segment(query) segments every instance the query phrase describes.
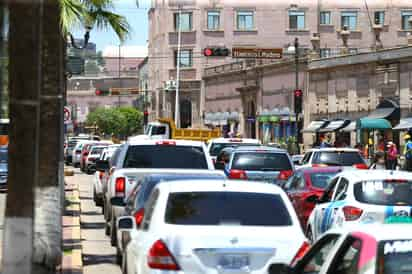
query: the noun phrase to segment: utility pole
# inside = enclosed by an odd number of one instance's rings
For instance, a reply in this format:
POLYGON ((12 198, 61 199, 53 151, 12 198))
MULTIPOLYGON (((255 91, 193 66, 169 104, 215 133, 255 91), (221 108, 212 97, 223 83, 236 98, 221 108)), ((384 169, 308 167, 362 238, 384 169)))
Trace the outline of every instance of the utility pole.
POLYGON ((177 56, 176 81, 176 85, 175 94, 176 92, 175 101, 175 123, 177 128, 181 127, 180 126, 180 118, 179 101, 179 97, 180 77, 180 66, 181 38, 181 22, 182 8, 180 4, 178 7, 178 21, 177 19, 178 25, 178 43, 177 56))
MULTIPOLYGON (((119 44, 118 59, 118 75, 119 87, 122 88, 121 75, 121 44, 119 44)), ((121 105, 120 91, 119 89, 118 100, 118 107, 122 106, 121 105)))

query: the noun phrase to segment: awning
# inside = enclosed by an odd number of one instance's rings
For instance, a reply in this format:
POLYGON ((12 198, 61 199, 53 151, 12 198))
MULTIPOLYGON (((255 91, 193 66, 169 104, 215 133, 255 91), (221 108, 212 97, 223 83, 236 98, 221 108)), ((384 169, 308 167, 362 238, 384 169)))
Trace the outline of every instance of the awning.
POLYGON ((405 118, 401 119, 399 124, 392 129, 396 130, 407 130, 411 128, 412 128, 412 117, 408 117, 410 118, 405 118))
POLYGON ((336 131, 350 124, 350 121, 348 120, 333 120, 335 121, 330 121, 330 123, 325 127, 320 129, 319 132, 331 132, 336 131))
POLYGON ((396 108, 377 108, 366 117, 366 118, 375 119, 386 119, 393 114, 396 110, 396 108))
POLYGON ((347 126, 340 129, 340 131, 345 132, 351 132, 356 130, 356 121, 351 121, 353 122, 350 122, 347 126))
POLYGON ((357 121, 357 129, 379 129, 377 130, 391 129, 392 127, 389 121, 385 119, 377 118, 375 119, 367 117, 366 118, 362 118, 357 121))
POLYGON ((322 121, 312 121, 308 126, 308 127, 301 131, 304 133, 314 133, 319 131, 319 129, 326 125, 327 122, 328 124, 328 121, 320 120, 322 121))

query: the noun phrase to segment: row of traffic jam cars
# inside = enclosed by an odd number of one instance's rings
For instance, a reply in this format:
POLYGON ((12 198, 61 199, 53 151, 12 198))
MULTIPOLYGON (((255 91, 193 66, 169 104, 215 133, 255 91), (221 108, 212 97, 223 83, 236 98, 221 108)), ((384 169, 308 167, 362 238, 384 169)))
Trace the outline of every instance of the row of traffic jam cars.
MULTIPOLYGON (((408 233, 409 224, 382 224, 386 222, 406 222, 410 215, 412 176, 401 172, 359 170, 360 166, 346 168, 342 165, 306 167, 297 170, 285 151, 270 147, 242 145, 224 148, 215 155, 209 155, 211 144, 206 147, 202 142, 174 140, 142 140, 133 138, 120 146, 109 157, 97 159, 94 189, 96 204, 102 206, 106 225, 106 232, 117 251, 117 261, 121 266, 123 273, 213 273, 404 273, 411 270, 412 238, 408 233), (229 151, 228 160, 219 166, 219 156, 225 149, 229 151), (263 180, 258 171, 267 173, 263 180), (307 214, 306 206, 313 209, 307 214), (279 154, 279 160, 272 154, 279 154), (296 200, 303 200, 299 206, 296 200), (215 165, 223 169, 216 170, 215 165)), ((313 150, 310 157, 319 157, 323 159, 335 158, 342 162, 349 157, 340 155, 351 151, 313 150), (314 154, 328 152, 327 157, 314 154)))

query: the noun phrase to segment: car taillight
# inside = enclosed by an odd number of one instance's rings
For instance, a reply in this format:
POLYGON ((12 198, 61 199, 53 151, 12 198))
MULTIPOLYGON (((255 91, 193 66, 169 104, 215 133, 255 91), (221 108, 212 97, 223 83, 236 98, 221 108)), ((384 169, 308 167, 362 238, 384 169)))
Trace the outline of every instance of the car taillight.
POLYGON ((362 163, 358 164, 355 164, 352 166, 358 169, 368 169, 368 166, 366 164, 362 163))
POLYGON ((148 266, 153 269, 172 270, 180 270, 180 268, 177 263, 175 259, 167 247, 165 243, 161 240, 157 240, 152 246, 149 251, 148 257, 147 258, 148 266))
POLYGON ((306 241, 304 241, 299 249, 296 254, 291 263, 292 266, 294 266, 306 253, 310 248, 310 244, 306 241))
POLYGON ((279 181, 280 180, 286 180, 291 176, 293 175, 293 170, 281 170, 278 176, 279 181))
POLYGON ((144 216, 144 210, 143 208, 141 209, 134 214, 135 221, 136 225, 136 227, 139 227, 143 220, 144 216))
POLYGON ((174 145, 172 146, 176 145, 176 142, 175 141, 160 141, 156 142, 156 145, 174 145))
POLYGON ((99 173, 99 179, 102 180, 104 175, 104 173, 105 172, 101 171, 99 173))
POLYGON ((115 188, 116 196, 122 195, 123 197, 125 190, 126 182, 126 178, 122 177, 117 177, 115 181, 115 188))
POLYGON ((229 178, 232 179, 247 179, 247 176, 245 171, 241 170, 231 169, 233 170, 230 170, 229 174, 229 178))
POLYGON ((359 219, 363 212, 363 210, 359 208, 351 206, 344 206, 343 209, 342 208, 345 218, 346 221, 353 221, 359 219))

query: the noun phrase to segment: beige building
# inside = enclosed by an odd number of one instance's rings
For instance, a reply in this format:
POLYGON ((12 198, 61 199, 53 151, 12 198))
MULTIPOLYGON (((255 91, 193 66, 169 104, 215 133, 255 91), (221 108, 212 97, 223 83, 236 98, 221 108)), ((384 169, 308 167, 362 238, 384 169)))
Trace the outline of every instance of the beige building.
MULTIPOLYGON (((285 0, 259 1, 242 0, 232 1, 217 0, 191 1, 175 1, 153 0, 152 7, 148 13, 149 19, 149 89, 152 93, 152 111, 158 116, 173 116, 174 108, 175 92, 164 90, 169 80, 176 80, 176 56, 178 45, 178 15, 181 11, 181 38, 180 109, 182 126, 201 126, 208 112, 234 113, 233 117, 244 108, 241 104, 240 93, 227 82, 222 85, 217 84, 211 89, 205 90, 206 83, 202 83, 202 75, 210 77, 210 70, 204 74, 204 69, 241 60, 230 57, 205 57, 202 52, 205 47, 213 47, 282 48, 285 52, 297 36, 299 40, 300 54, 311 48, 311 39, 315 33, 320 38, 319 53, 321 57, 333 56, 341 52, 342 42, 341 31, 345 24, 350 32, 348 43, 348 50, 353 53, 370 51, 375 45, 374 23, 382 26, 380 37, 384 48, 405 45, 409 18, 412 14, 412 2, 408 0, 285 0), (211 102, 208 98, 214 98, 211 102)), ((294 85, 294 75, 290 73, 291 80, 282 72, 282 86, 278 83, 267 90, 276 91, 276 99, 267 100, 268 109, 291 107, 290 92, 294 85), (279 90, 284 90, 284 98, 279 90)), ((227 79, 232 83, 235 79, 227 79)), ((263 105, 262 111, 267 107, 263 105)), ((249 93, 245 90, 242 94, 249 93)))

